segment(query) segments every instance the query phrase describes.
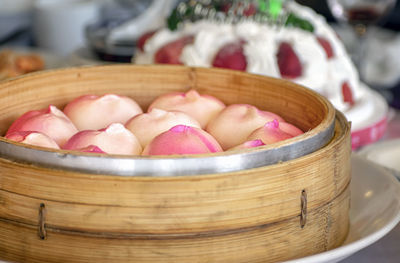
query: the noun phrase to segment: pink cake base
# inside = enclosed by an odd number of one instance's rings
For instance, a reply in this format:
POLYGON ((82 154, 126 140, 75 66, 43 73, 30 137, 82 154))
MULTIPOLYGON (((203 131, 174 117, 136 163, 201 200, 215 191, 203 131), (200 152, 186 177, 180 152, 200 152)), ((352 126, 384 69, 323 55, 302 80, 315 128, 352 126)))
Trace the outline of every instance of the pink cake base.
POLYGON ((384 118, 370 126, 362 129, 360 130, 354 131, 351 133, 352 139, 352 149, 355 150, 362 146, 364 146, 375 142, 382 138, 387 128, 387 117, 385 116, 384 118))
POLYGON ((383 137, 387 129, 389 109, 388 104, 382 95, 371 89, 364 84, 361 84, 364 90, 364 96, 349 110, 345 112, 346 117, 352 124, 352 149, 355 150, 363 146, 376 142, 383 137))

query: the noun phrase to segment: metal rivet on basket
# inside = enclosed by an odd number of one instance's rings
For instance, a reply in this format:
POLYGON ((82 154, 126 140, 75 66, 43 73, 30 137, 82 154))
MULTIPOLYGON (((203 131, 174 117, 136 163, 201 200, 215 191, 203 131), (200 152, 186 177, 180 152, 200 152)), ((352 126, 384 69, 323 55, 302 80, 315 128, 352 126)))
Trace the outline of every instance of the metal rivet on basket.
POLYGON ((301 209, 300 220, 300 224, 301 228, 304 228, 305 225, 307 220, 307 195, 306 190, 303 189, 301 193, 301 209))
POLYGON ((44 203, 41 203, 39 207, 39 217, 38 234, 39 238, 43 240, 47 238, 47 235, 45 227, 46 212, 46 208, 44 203))

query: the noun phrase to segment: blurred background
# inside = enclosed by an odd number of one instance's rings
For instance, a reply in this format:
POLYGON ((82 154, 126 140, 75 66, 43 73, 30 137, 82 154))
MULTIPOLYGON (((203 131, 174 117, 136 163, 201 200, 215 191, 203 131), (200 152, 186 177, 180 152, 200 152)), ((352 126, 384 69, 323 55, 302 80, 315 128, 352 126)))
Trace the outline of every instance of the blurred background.
MULTIPOLYGON (((136 39, 147 31, 158 28, 164 24, 166 18, 178 0, 96 0, 0 0, 0 49, 12 47, 17 50, 30 50, 42 52, 48 61, 47 66, 56 67, 115 62, 122 63, 129 63, 134 52, 136 39)), ((398 1, 381 20, 373 22, 362 42, 366 51, 363 56, 363 62, 360 68, 360 74, 364 82, 384 95, 391 106, 400 108, 400 2, 398 1)), ((328 6, 329 0, 296 0, 301 4, 309 6, 325 17, 340 36, 351 54, 356 54, 360 46, 348 23, 345 23, 333 15, 328 6)))

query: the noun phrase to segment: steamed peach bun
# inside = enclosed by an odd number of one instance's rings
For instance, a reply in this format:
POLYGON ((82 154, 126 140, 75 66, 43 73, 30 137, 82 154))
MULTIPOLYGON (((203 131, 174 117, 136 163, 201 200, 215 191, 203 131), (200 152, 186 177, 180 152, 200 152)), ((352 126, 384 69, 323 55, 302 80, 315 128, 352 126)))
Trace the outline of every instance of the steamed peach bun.
POLYGON ((128 97, 111 94, 107 94, 102 96, 92 95, 85 95, 77 98, 67 104, 64 109, 64 112, 71 120, 79 130, 96 130, 104 128, 113 123, 121 123, 123 124, 132 117, 143 112, 139 105, 132 99, 128 97))
POLYGON ((200 128, 199 122, 192 117, 183 112, 177 111, 165 111, 157 108, 153 108, 147 113, 143 113, 135 116, 128 121, 125 125, 126 128, 136 135, 142 146, 144 147, 155 137, 161 133, 164 132, 177 125, 185 125, 200 128))
MULTIPOLYGON (((63 149, 68 150, 76 150, 81 151, 88 150, 88 146, 96 146, 100 150, 106 153, 113 154, 138 155, 142 153, 142 148, 140 144, 135 135, 134 135, 121 124, 119 123, 115 123, 108 126, 107 128, 99 130, 87 130, 81 131, 76 134, 70 138, 66 144, 64 145, 63 149)), ((89 152, 94 151, 89 148, 89 152)), ((95 148, 94 149, 98 151, 99 151, 95 148)))
POLYGON ((285 121, 281 117, 271 112, 260 110, 254 106, 246 104, 233 104, 228 106, 208 124, 206 130, 218 140, 224 150, 231 148, 245 142, 250 134, 256 129, 262 126, 266 123, 275 119, 281 121, 285 121))
POLYGON ((50 104, 47 109, 29 111, 22 115, 16 120, 12 124, 9 128, 7 132, 6 136, 13 132, 20 131, 33 131, 42 133, 46 135, 55 141, 59 146, 63 146, 68 139, 78 131, 77 129, 68 117, 61 111, 56 107, 50 104))
POLYGON ((201 129, 193 127, 182 125, 178 125, 173 127, 167 131, 162 133, 153 139, 145 148, 142 155, 172 155, 195 154, 203 154, 208 153, 221 152, 222 149, 217 141, 209 134, 205 131, 201 129))
POLYGON ((43 147, 51 148, 56 149, 60 149, 57 143, 52 139, 46 135, 40 132, 30 131, 16 131, 7 134, 5 138, 18 142, 33 145, 43 147))
POLYGON ((178 92, 174 93, 170 93, 160 96, 156 99, 153 102, 149 107, 149 111, 154 108, 162 109, 168 111, 180 111, 184 112, 198 121, 203 129, 204 129, 209 122, 222 110, 225 108, 225 104, 218 99, 212 96, 208 95, 200 94, 195 90, 192 89, 185 93, 178 92))
POLYGON ((303 134, 303 131, 273 112, 265 111, 248 104, 232 104, 227 106, 221 101, 215 97, 200 93, 192 89, 185 92, 175 92, 164 94, 156 98, 150 105, 147 112, 143 113, 141 108, 132 98, 113 94, 107 94, 102 96, 92 95, 84 95, 76 98, 67 104, 63 111, 52 105, 45 109, 29 111, 17 118, 8 129, 5 137, 17 142, 56 149, 60 149, 99 154, 148 155, 174 155, 203 154, 221 152, 225 150, 237 150, 258 147, 284 140, 303 134))

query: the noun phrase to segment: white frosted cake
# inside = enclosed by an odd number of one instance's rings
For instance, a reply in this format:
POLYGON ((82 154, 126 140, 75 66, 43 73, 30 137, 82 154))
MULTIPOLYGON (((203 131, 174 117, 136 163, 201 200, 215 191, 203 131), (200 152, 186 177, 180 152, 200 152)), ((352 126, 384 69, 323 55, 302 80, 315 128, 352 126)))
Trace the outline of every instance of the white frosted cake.
MULTIPOLYGON (((358 73, 339 38, 323 17, 319 15, 309 8, 291 1, 284 7, 287 11, 311 23, 313 27, 313 32, 296 27, 282 26, 263 24, 248 20, 234 24, 203 20, 183 23, 178 30, 172 31, 167 28, 159 30, 142 41, 134 59, 134 63, 141 64, 163 63, 180 64, 192 66, 212 67, 210 66, 229 68, 280 78, 284 78, 313 89, 328 98, 336 108, 345 113, 346 117, 352 122, 352 130, 358 130, 364 128, 368 123, 375 110, 373 105, 377 102, 370 99, 377 95, 359 81, 358 73)), ((381 107, 387 107, 384 101, 380 100, 381 107)))

